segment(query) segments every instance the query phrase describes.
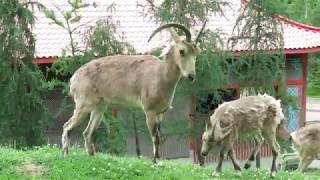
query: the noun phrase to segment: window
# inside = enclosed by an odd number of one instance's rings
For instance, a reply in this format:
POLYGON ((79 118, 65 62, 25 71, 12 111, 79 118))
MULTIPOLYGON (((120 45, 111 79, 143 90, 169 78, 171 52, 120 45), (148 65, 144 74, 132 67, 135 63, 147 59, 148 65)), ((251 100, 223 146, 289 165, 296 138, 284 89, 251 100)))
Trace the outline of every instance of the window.
POLYGON ((303 79, 302 66, 303 68, 302 63, 300 58, 288 58, 286 61, 286 78, 289 80, 294 80, 303 79))

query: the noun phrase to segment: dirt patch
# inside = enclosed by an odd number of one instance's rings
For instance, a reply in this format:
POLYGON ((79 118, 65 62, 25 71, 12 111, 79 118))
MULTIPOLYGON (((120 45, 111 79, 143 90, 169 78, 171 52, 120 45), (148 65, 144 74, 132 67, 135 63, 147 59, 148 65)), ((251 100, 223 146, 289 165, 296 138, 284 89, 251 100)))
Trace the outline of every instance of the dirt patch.
POLYGON ((48 170, 49 169, 45 166, 41 164, 34 162, 30 161, 26 161, 28 162, 25 162, 20 166, 17 167, 17 171, 20 173, 24 174, 26 176, 41 176, 45 174, 48 170))

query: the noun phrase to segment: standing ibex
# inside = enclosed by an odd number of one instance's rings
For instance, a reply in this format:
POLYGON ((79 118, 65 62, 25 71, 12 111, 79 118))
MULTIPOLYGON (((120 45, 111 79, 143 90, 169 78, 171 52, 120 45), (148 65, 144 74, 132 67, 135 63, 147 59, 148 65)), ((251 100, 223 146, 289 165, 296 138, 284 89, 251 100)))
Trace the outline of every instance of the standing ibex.
POLYGON ((73 97, 75 104, 75 108, 72 117, 63 125, 62 144, 64 153, 68 154, 68 132, 75 127, 86 114, 91 112, 89 123, 83 133, 86 151, 92 156, 95 151, 92 139, 92 134, 99 126, 103 115, 107 107, 111 104, 134 105, 142 108, 145 113, 147 126, 152 138, 153 146, 154 163, 159 156, 160 128, 160 124, 161 115, 168 109, 172 102, 177 84, 182 76, 194 82, 196 73, 195 67, 196 57, 200 52, 199 48, 196 44, 205 24, 203 26, 194 42, 191 41, 191 32, 184 26, 179 24, 171 23, 160 26, 152 33, 148 41, 161 30, 169 28, 177 28, 181 30, 185 33, 186 38, 184 39, 179 36, 172 30, 170 31, 173 41, 168 48, 163 60, 160 60, 156 57, 149 55, 122 55, 102 57, 91 61, 80 68, 75 72, 70 81, 70 93, 73 97))

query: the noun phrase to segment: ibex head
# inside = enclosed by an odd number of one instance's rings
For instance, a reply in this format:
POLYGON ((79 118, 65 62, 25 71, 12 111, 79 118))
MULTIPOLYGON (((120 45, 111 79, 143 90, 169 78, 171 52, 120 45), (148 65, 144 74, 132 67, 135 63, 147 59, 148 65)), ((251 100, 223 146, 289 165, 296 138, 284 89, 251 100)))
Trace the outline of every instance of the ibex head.
POLYGON ((202 141, 201 154, 204 156, 206 156, 210 150, 214 149, 212 150, 219 152, 221 147, 225 140, 225 136, 226 138, 231 132, 233 127, 229 126, 222 128, 218 119, 211 115, 209 124, 208 128, 206 123, 206 130, 203 134, 202 137, 202 141))
POLYGON ((148 42, 151 40, 153 36, 159 32, 164 29, 171 28, 177 28, 182 30, 185 34, 185 38, 178 36, 176 32, 174 30, 170 29, 170 31, 173 41, 170 46, 168 50, 166 55, 168 55, 167 58, 171 58, 175 63, 179 69, 181 73, 182 76, 189 79, 189 80, 194 81, 196 76, 196 68, 195 70, 196 56, 201 52, 199 47, 197 45, 200 35, 204 28, 206 23, 204 23, 201 30, 194 41, 191 40, 191 34, 189 30, 184 26, 180 24, 173 23, 169 23, 161 26, 154 31, 151 35, 148 41, 148 42))

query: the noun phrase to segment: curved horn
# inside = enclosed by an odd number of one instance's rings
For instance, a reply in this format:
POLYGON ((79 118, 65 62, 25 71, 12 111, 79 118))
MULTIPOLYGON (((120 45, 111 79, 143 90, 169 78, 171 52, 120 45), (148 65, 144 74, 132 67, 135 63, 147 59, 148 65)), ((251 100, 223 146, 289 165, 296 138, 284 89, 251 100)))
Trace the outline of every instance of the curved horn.
POLYGON ((210 120, 205 120, 205 129, 206 131, 210 129, 212 129, 211 123, 210 120))
POLYGON ((230 126, 222 128, 221 127, 218 121, 217 123, 214 130, 214 138, 216 141, 220 141, 226 137, 228 135, 229 135, 232 129, 232 127, 230 126))
POLYGON ((205 122, 205 131, 209 130, 208 129, 208 122, 205 122))
POLYGON ((172 23, 168 23, 170 24, 165 24, 159 27, 155 30, 153 32, 150 36, 148 40, 148 43, 153 37, 153 36, 162 30, 168 28, 172 27, 180 29, 185 33, 186 39, 187 42, 191 42, 191 34, 189 30, 184 26, 180 24, 172 23))
POLYGON ((199 41, 199 37, 200 37, 206 25, 207 21, 206 19, 204 23, 205 24, 203 24, 201 29, 198 34, 195 40, 195 44, 196 43, 199 41))

